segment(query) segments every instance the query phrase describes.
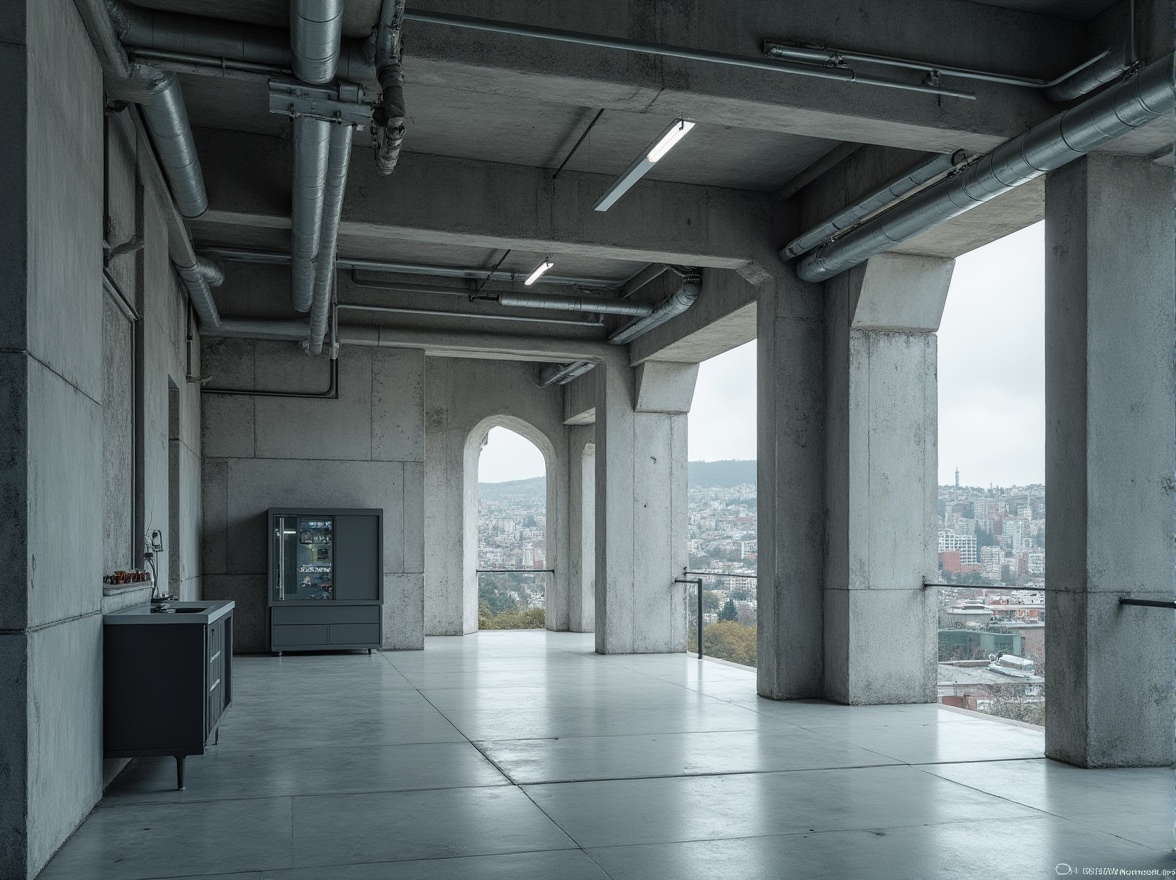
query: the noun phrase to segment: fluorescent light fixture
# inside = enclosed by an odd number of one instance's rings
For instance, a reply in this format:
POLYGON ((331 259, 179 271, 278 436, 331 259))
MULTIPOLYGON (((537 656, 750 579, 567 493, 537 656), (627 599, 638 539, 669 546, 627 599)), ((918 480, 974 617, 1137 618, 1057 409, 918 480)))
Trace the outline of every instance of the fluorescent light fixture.
POLYGON ((665 155, 683 137, 694 127, 695 123, 684 119, 678 119, 673 122, 647 149, 613 184, 594 205, 594 211, 605 212, 618 200, 665 155))
POLYGON ((679 119, 660 139, 648 152, 647 157, 649 162, 654 163, 658 161, 694 127, 695 123, 684 119, 679 119))
POLYGON ((554 263, 549 260, 546 260, 538 266, 524 282, 525 286, 531 286, 546 272, 553 267, 554 263))

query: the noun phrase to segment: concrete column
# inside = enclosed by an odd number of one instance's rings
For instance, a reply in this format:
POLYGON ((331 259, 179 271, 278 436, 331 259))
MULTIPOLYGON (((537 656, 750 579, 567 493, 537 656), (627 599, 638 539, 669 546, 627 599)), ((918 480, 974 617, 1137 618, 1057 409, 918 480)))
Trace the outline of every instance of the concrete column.
POLYGON ((595 432, 591 425, 572 427, 569 432, 568 472, 569 476, 568 506, 569 514, 569 575, 568 579, 569 601, 569 630, 576 632, 593 632, 595 626, 595 432))
POLYGON ((673 583, 687 563, 687 416, 697 373, 697 364, 648 363, 631 370, 622 351, 603 361, 589 375, 596 379, 596 650, 600 653, 648 653, 685 651, 686 642, 686 612, 684 587, 673 583))
POLYGON ((1046 476, 1049 522, 1046 609, 1046 755, 1085 767, 1169 765, 1173 762, 1174 670, 1173 611, 1118 605, 1120 596, 1172 600, 1174 592, 1174 465, 1176 461, 1176 393, 1173 376, 1173 347, 1176 334, 1172 169, 1134 158, 1094 154, 1050 176, 1046 190, 1046 476))
POLYGON ((825 341, 822 287, 801 282, 790 272, 781 269, 779 276, 759 288, 757 313, 758 453, 758 693, 776 699, 822 696, 823 583, 825 387, 823 370, 825 341))
POLYGON ((936 629, 934 595, 923 587, 924 578, 935 576, 937 455, 936 336, 955 261, 903 255, 883 255, 827 284, 826 303, 827 423, 825 476, 827 504, 824 621, 824 689, 826 698, 849 704, 932 702, 936 698, 935 651, 936 629))

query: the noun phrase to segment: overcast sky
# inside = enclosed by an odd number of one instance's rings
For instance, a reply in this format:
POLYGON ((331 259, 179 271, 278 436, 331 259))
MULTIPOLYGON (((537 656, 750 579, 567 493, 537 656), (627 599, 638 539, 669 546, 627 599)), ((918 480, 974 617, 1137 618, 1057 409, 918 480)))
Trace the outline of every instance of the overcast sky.
MULTIPOLYGON (((954 483, 954 469, 959 466, 961 484, 980 486, 1044 482, 1044 333, 1043 224, 1038 224, 957 259, 939 336, 939 482, 954 483)), ((754 341, 702 364, 689 419, 689 460, 755 459, 756 455, 756 346, 754 341)), ((495 428, 481 458, 480 481, 497 482, 543 475, 543 456, 527 441, 505 429, 495 428)))

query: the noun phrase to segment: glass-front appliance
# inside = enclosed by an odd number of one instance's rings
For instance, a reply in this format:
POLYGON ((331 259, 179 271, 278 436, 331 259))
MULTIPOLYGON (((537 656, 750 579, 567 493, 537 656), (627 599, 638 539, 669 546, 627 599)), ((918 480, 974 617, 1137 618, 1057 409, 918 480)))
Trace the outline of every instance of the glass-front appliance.
POLYGON ((315 600, 333 600, 335 596, 334 571, 334 517, 282 515, 274 518, 275 526, 273 539, 275 543, 273 590, 273 601, 315 600))

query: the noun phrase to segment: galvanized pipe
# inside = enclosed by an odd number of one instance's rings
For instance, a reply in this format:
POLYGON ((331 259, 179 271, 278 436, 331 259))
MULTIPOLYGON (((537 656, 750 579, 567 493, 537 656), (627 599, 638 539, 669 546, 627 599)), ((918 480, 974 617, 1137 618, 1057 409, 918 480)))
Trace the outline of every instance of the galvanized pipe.
POLYGON ((322 225, 319 255, 315 264, 313 294, 309 321, 310 334, 306 343, 309 354, 320 354, 326 333, 331 296, 334 285, 338 233, 350 161, 353 128, 348 125, 334 125, 331 131, 326 184, 322 213, 322 225))
POLYGON ((324 200, 330 150, 331 123, 307 117, 297 117, 293 124, 294 168, 293 180, 291 241, 292 263, 292 299, 294 307, 300 312, 308 312, 312 303, 316 270, 315 263, 320 253, 324 200))
POLYGON ((213 335, 220 331, 224 323, 220 317, 209 286, 208 274, 199 259, 195 264, 189 266, 173 263, 188 293, 192 305, 200 319, 201 333, 213 335))
POLYGON ((656 307, 648 316, 639 319, 620 329, 609 337, 608 342, 615 345, 625 344, 683 313, 694 304, 701 292, 701 277, 697 275, 689 275, 683 278, 681 288, 656 307))
POLYGON ((1004 144, 956 176, 935 184, 834 241, 810 253, 797 267, 798 277, 811 282, 821 281, 845 271, 938 224, 959 215, 999 195, 1107 145, 1124 134, 1151 122, 1176 108, 1176 54, 1170 54, 1144 68, 1139 74, 1044 122, 1004 144))
POLYGON ((920 186, 949 171, 966 160, 967 154, 962 149, 939 155, 909 170, 902 175, 871 192, 849 208, 843 209, 790 242, 781 252, 783 259, 790 259, 808 251, 920 186))
POLYGON ((900 82, 862 75, 847 69, 770 60, 726 53, 713 52, 682 47, 523 25, 437 12, 405 11, 404 19, 408 20, 531 38, 666 57, 823 79, 850 82, 945 97, 976 99, 972 92, 929 85, 900 82))
POLYGON ((343 18, 343 0, 291 0, 290 13, 290 42, 295 76, 306 82, 316 84, 330 83, 335 77, 340 53, 343 18))
MULTIPOLYGON (((180 214, 187 219, 197 218, 207 211, 208 204, 203 176, 179 83, 174 74, 152 72, 159 75, 150 92, 140 103, 146 127, 180 214)), ((142 73, 144 65, 133 65, 142 73)))
POLYGON ((564 365, 552 365, 543 369, 540 373, 538 383, 539 387, 547 387, 554 384, 564 385, 581 375, 591 370, 595 365, 585 360, 564 365))
POLYGON ((404 79, 401 60, 401 36, 406 0, 383 0, 375 38, 375 66, 382 93, 381 104, 376 108, 373 146, 378 173, 389 176, 395 170, 402 147, 405 133, 405 114, 404 79))
POLYGON ((606 300, 589 297, 574 297, 525 293, 502 292, 489 294, 488 298, 496 299, 503 306, 615 315, 644 317, 652 313, 654 308, 651 304, 621 300, 606 300))
POLYGON ((276 320, 228 319, 220 321, 216 327, 210 329, 202 326, 202 334, 208 336, 221 336, 260 339, 278 341, 300 341, 306 339, 308 328, 306 321, 290 320, 282 321, 276 320))

